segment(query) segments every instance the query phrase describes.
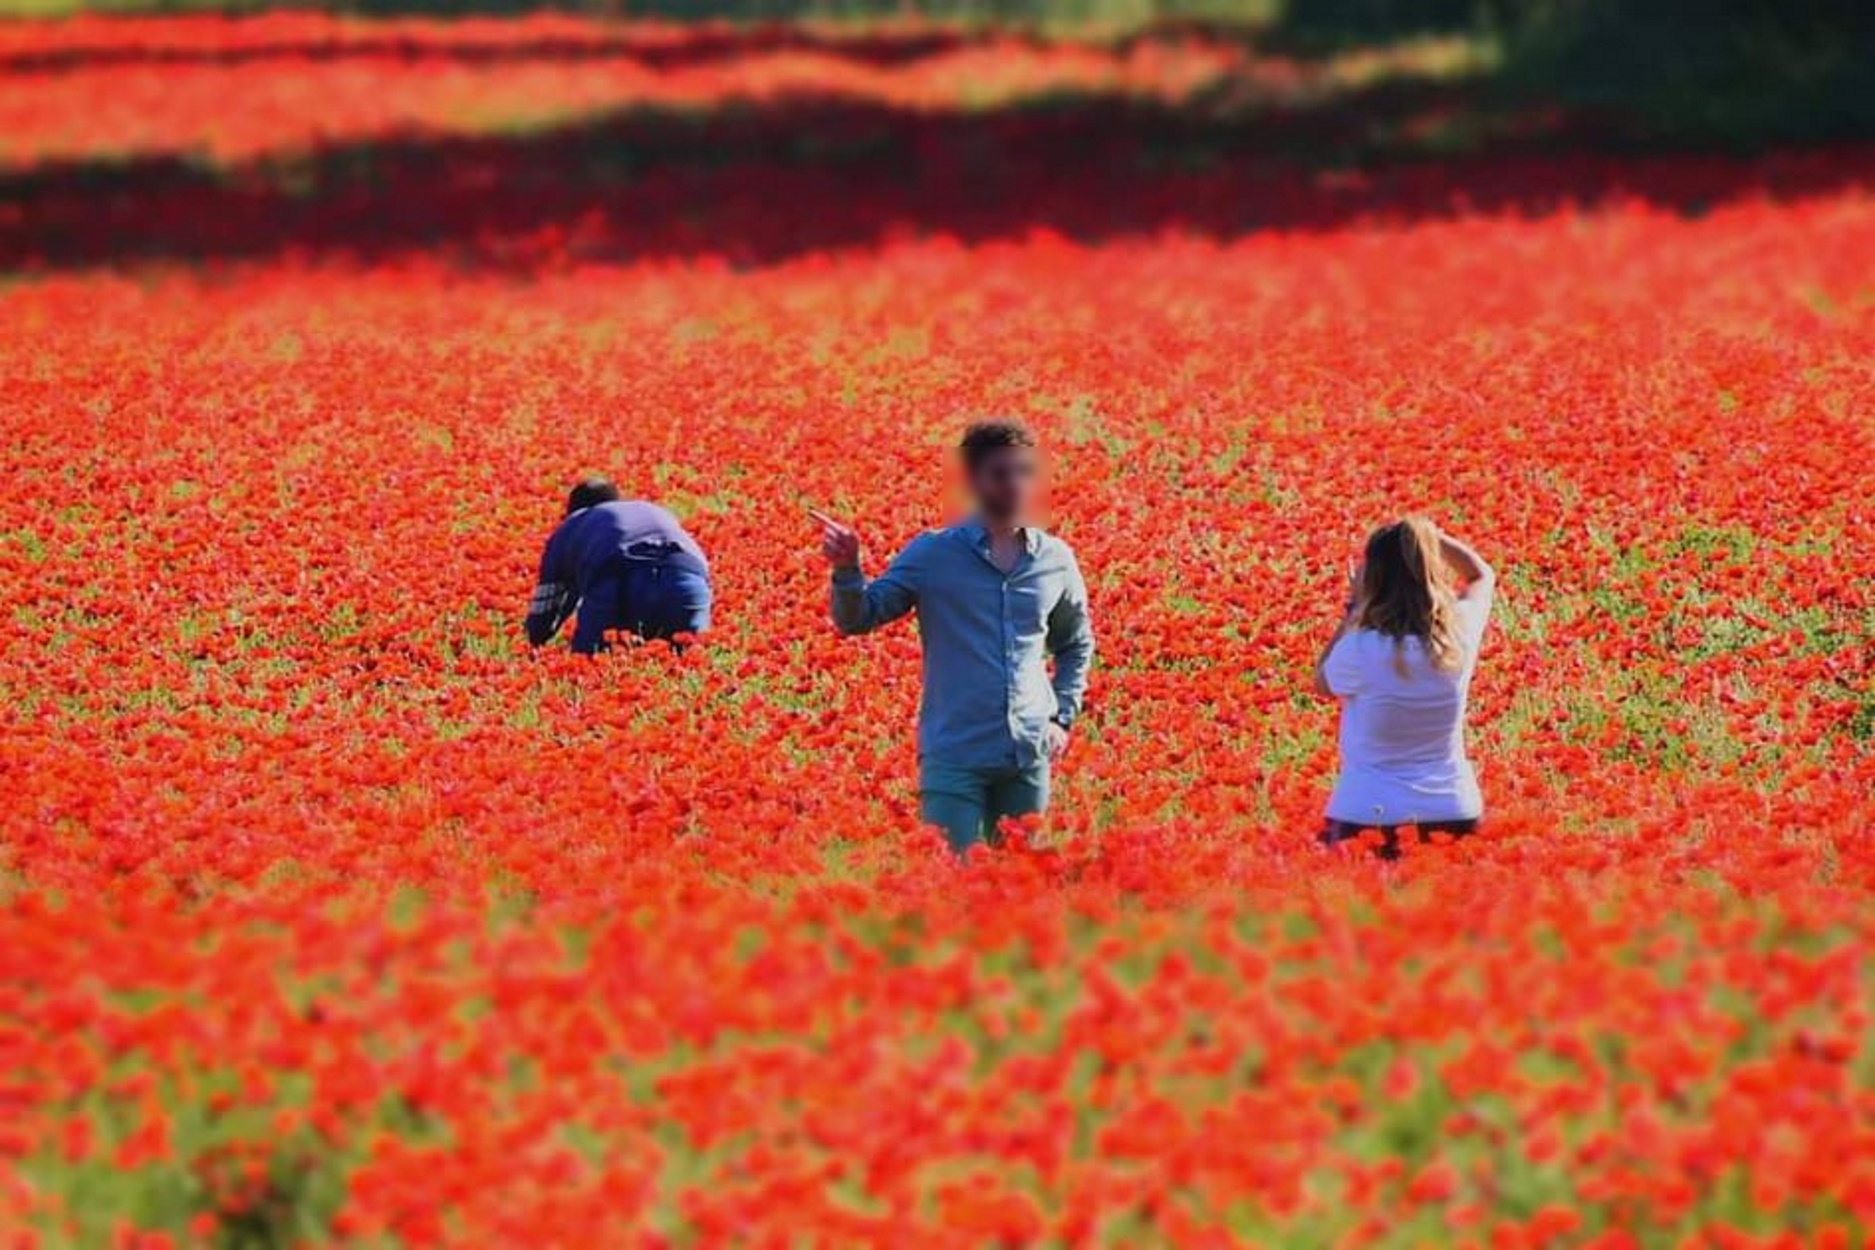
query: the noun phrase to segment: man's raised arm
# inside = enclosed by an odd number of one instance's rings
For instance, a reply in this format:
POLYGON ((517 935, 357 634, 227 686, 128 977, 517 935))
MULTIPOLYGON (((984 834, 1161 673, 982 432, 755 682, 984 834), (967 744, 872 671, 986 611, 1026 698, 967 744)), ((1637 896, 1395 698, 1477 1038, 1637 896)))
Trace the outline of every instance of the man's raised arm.
POLYGON ((855 530, 817 510, 810 510, 810 515, 822 530, 822 552, 832 568, 831 617, 841 633, 850 636, 868 633, 903 617, 915 607, 917 598, 916 579, 908 548, 880 577, 868 580, 862 570, 860 541, 855 530))

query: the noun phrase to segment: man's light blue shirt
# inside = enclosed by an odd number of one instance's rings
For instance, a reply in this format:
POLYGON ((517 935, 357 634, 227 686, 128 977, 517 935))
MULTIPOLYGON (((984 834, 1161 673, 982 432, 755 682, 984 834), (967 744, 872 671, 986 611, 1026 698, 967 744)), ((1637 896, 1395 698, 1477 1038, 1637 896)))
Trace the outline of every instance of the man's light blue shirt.
POLYGON ((833 574, 832 613, 836 626, 848 636, 868 633, 916 611, 923 643, 923 692, 919 728, 920 755, 927 761, 966 768, 1021 768, 1044 758, 1044 732, 1051 717, 1070 723, 1080 712, 1095 651, 1085 582, 1069 545, 1032 526, 1022 531, 1026 548, 1006 575, 992 560, 989 533, 981 524, 969 523, 924 534, 908 545, 881 575, 869 581, 858 570, 838 570, 833 574), (1046 663, 1051 656, 1056 666, 1051 680, 1046 663))

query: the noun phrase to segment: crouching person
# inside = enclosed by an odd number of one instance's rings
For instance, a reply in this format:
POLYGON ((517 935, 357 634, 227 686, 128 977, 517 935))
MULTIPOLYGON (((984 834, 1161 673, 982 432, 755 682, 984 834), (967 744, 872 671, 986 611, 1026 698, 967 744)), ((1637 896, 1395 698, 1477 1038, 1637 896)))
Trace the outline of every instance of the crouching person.
POLYGON ((592 476, 575 485, 568 498, 565 517, 547 541, 542 557, 539 578, 525 623, 529 643, 538 647, 552 640, 576 612, 578 618, 571 649, 588 655, 605 649, 620 635, 658 641, 702 633, 710 627, 713 598, 709 567, 701 548, 669 511, 649 502, 622 499, 618 487, 608 479, 592 476))

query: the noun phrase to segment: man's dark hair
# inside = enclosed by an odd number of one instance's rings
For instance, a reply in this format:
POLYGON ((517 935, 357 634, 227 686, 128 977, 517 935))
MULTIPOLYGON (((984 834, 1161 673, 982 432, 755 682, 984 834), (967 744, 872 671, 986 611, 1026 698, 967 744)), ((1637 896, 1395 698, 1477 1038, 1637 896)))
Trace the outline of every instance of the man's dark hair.
POLYGON ((594 475, 582 480, 572 488, 567 501, 567 515, 602 504, 617 501, 622 497, 619 488, 609 478, 594 475))
POLYGON ((974 471, 995 452, 1009 448, 1033 449, 1038 446, 1037 436, 1025 423, 1011 419, 994 419, 973 423, 966 430, 959 447, 965 466, 974 471))

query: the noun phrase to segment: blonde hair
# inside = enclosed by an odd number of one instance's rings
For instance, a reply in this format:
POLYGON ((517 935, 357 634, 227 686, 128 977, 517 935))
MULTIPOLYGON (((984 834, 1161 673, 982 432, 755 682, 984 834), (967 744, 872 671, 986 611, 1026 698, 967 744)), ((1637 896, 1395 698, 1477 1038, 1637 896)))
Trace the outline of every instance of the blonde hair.
POLYGON ((1368 537, 1356 608, 1356 626, 1395 639, 1395 669, 1405 677, 1404 641, 1411 636, 1420 639, 1435 670, 1451 673, 1463 667, 1463 645, 1457 625, 1452 575, 1443 556, 1439 528, 1426 517, 1411 516, 1376 530, 1368 537))

